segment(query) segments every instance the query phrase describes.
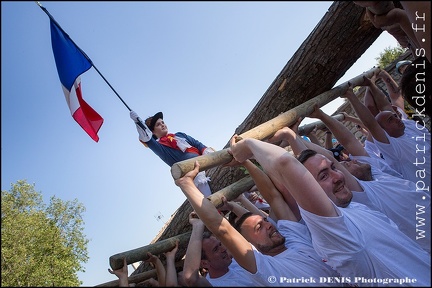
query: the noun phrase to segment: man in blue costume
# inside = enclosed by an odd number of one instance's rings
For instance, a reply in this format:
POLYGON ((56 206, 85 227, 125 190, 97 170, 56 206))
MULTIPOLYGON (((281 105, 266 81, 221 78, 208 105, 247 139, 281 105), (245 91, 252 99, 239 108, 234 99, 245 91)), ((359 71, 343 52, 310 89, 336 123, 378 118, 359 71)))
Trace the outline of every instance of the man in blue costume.
MULTIPOLYGON (((153 116, 147 118, 143 124, 136 112, 132 111, 130 113, 131 119, 135 122, 139 137, 140 142, 149 148, 167 164, 171 167, 174 163, 210 153, 215 151, 210 147, 208 147, 192 137, 183 132, 169 133, 167 126, 164 121, 162 112, 158 112, 153 116)), ((195 179, 195 184, 205 197, 211 196, 211 191, 207 181, 211 180, 205 175, 205 171, 201 171, 195 179)))

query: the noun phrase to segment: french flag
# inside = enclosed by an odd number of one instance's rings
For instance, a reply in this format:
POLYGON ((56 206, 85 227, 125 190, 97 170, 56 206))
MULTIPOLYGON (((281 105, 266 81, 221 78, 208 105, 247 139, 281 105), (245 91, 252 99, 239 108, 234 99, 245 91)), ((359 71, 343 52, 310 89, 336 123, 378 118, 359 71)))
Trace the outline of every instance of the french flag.
POLYGON ((75 120, 94 141, 98 142, 99 138, 97 134, 104 121, 102 117, 89 105, 84 100, 82 96, 80 75, 81 75, 93 66, 89 58, 81 51, 64 31, 50 18, 51 39, 53 52, 57 69, 64 94, 72 116, 75 120))

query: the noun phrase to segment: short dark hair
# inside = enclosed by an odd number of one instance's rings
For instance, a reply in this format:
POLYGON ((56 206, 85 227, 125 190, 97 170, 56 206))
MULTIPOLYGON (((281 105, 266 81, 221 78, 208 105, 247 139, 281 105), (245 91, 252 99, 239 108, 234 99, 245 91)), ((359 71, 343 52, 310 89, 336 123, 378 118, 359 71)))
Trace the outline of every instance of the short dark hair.
POLYGON ((308 149, 301 151, 301 153, 297 156, 297 160, 303 164, 311 157, 316 155, 318 153, 314 150, 310 149, 308 149))
MULTIPOLYGON (((202 241, 205 239, 208 239, 213 235, 212 232, 208 231, 205 231, 203 232, 202 241)), ((208 257, 205 252, 202 246, 201 255, 201 260, 207 260, 208 258, 208 257)))
POLYGON ((234 227, 237 231, 241 232, 241 226, 247 218, 248 218, 253 215, 255 215, 251 212, 248 212, 244 213, 241 217, 240 215, 239 219, 235 222, 234 227))

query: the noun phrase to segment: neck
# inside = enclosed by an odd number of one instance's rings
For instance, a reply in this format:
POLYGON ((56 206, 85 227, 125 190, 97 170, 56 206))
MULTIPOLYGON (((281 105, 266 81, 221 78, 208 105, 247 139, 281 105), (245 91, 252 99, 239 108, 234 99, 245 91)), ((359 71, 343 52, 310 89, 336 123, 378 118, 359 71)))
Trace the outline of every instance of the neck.
POLYGON ((280 245, 271 249, 271 250, 263 252, 261 252, 262 254, 270 256, 275 256, 287 250, 288 249, 285 245, 285 243, 282 244, 284 245, 280 245))
POLYGON ((212 278, 218 278, 224 275, 229 272, 229 267, 227 267, 223 269, 219 269, 209 268, 208 272, 211 279, 212 278))

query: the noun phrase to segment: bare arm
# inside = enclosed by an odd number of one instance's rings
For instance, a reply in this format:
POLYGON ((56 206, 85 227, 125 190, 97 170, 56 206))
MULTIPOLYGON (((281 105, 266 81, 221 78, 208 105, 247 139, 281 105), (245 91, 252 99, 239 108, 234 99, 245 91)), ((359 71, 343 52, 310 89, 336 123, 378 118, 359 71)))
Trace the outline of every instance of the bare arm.
POLYGON ((153 253, 148 252, 147 254, 149 258, 146 260, 145 261, 145 262, 152 263, 155 267, 157 273, 157 277, 159 285, 160 286, 165 286, 166 272, 166 271, 163 264, 159 258, 155 255, 151 254, 153 253))
POLYGON ((326 131, 325 134, 325 143, 324 147, 327 149, 329 149, 333 148, 334 144, 333 146, 333 135, 331 131, 326 131))
POLYGON ((234 157, 237 161, 242 162, 253 157, 257 160, 272 179, 275 178, 279 183, 283 184, 295 199, 300 207, 310 212, 318 215, 331 217, 337 215, 332 203, 316 180, 304 166, 288 152, 284 149, 273 144, 250 138, 235 142, 236 134, 231 140, 230 147, 234 157))
POLYGON ((376 116, 380 111, 378 108, 373 96, 370 88, 368 87, 366 87, 366 89, 363 100, 364 104, 369 110, 372 114, 374 116, 376 116))
POLYGON ((361 126, 361 127, 365 128, 363 124, 359 118, 355 117, 350 115, 345 112, 342 112, 342 113, 344 116, 344 121, 349 121, 356 124, 361 126))
POLYGON ((383 69, 380 69, 380 71, 377 75, 377 78, 382 80, 385 84, 389 93, 391 104, 396 106, 403 110, 405 110, 404 99, 401 93, 400 87, 387 71, 383 69))
POLYGON ((188 246, 186 252, 184 261, 183 272, 183 276, 186 283, 189 287, 210 287, 211 285, 205 277, 201 276, 199 270, 201 261, 202 241, 204 229, 205 228, 204 224, 197 216, 195 212, 191 212, 189 215, 189 223, 193 226, 192 231, 188 246))
POLYGON ((364 86, 368 86, 367 87, 371 94, 373 98, 374 103, 376 104, 376 108, 380 111, 393 111, 392 105, 389 101, 386 95, 376 86, 375 81, 375 76, 373 77, 373 81, 367 77, 363 76, 364 82, 364 86))
POLYGON ((267 217, 262 214, 260 210, 241 194, 240 196, 235 199, 237 200, 229 201, 227 201, 226 197, 222 195, 221 199, 223 204, 219 209, 223 211, 223 210, 227 210, 232 212, 233 213, 238 217, 240 217, 244 214, 248 212, 251 212, 258 215, 262 215, 263 217, 267 217), (236 202, 241 199, 240 198, 240 197, 246 201, 243 202, 249 206, 245 207, 236 202), (250 208, 254 209, 253 210, 253 211, 249 209, 250 208))
POLYGON ((177 272, 175 266, 175 256, 178 250, 178 245, 179 243, 177 239, 175 247, 170 251, 164 253, 166 257, 166 271, 165 286, 168 287, 177 287, 178 285, 177 276, 177 272))
POLYGON ((378 140, 380 142, 390 144, 389 140, 387 137, 385 132, 379 124, 375 118, 368 109, 364 106, 353 92, 351 87, 349 87, 345 94, 341 96, 347 98, 361 121, 363 124, 372 135, 374 139, 378 140))
POLYGON ((122 268, 115 270, 114 271, 109 268, 108 267, 108 272, 115 275, 119 278, 119 287, 129 287, 128 278, 128 268, 126 260, 126 259, 124 256, 123 264, 122 268))
MULTIPOLYGON (((268 217, 269 216, 256 206, 248 199, 246 197, 244 194, 241 194, 234 200, 239 202, 245 210, 249 211, 255 214, 260 215, 264 217, 268 217)), ((238 215, 237 212, 236 215, 238 215)), ((223 197, 222 199, 224 199, 223 197)))
POLYGON ((285 201, 281 193, 275 186, 272 181, 264 171, 263 171, 249 160, 246 160, 243 164, 253 179, 257 187, 261 194, 270 206, 277 218, 277 220, 282 219, 286 220, 297 221, 301 220, 295 216, 290 207, 285 201))
POLYGON ((351 154, 355 156, 369 156, 361 143, 357 139, 340 121, 336 120, 322 111, 318 106, 315 106, 313 113, 310 114, 309 117, 314 117, 321 120, 332 132, 341 145, 343 145, 349 152, 351 154))
MULTIPOLYGON (((411 25, 410 17, 406 10, 398 8, 393 8, 387 13, 383 15, 376 15, 372 13, 369 9, 366 9, 366 12, 373 25, 377 28, 380 28, 387 31, 394 36, 399 43, 403 47, 407 47, 409 43, 412 45, 411 49, 414 48, 421 48, 420 44, 417 38, 411 25)), ((428 14, 430 16, 430 9, 428 14)))
MULTIPOLYGON (((332 152, 320 146, 302 139, 291 129, 286 126, 275 133, 276 139, 284 139, 290 143, 291 148, 293 143, 295 147, 303 147, 302 150, 298 150, 294 151, 298 156, 303 150, 310 149, 314 150, 318 153, 324 155, 332 161, 337 169, 344 173, 346 184, 351 190, 358 191, 363 191, 363 190, 353 175, 341 164, 335 159, 332 152), (301 144, 295 143, 297 142, 302 142, 301 144)), ((269 141, 273 139, 270 137, 269 141)))
POLYGON ((240 266, 252 273, 257 273, 257 268, 256 261, 252 246, 223 216, 221 216, 213 204, 198 190, 193 181, 199 170, 199 164, 196 160, 194 170, 190 171, 183 177, 175 180, 175 184, 180 187, 183 192, 199 217, 207 227, 222 243, 231 253, 240 266))
POLYGON ((321 146, 321 144, 316 135, 315 131, 312 131, 310 132, 305 136, 309 137, 309 138, 311 142, 321 146))

